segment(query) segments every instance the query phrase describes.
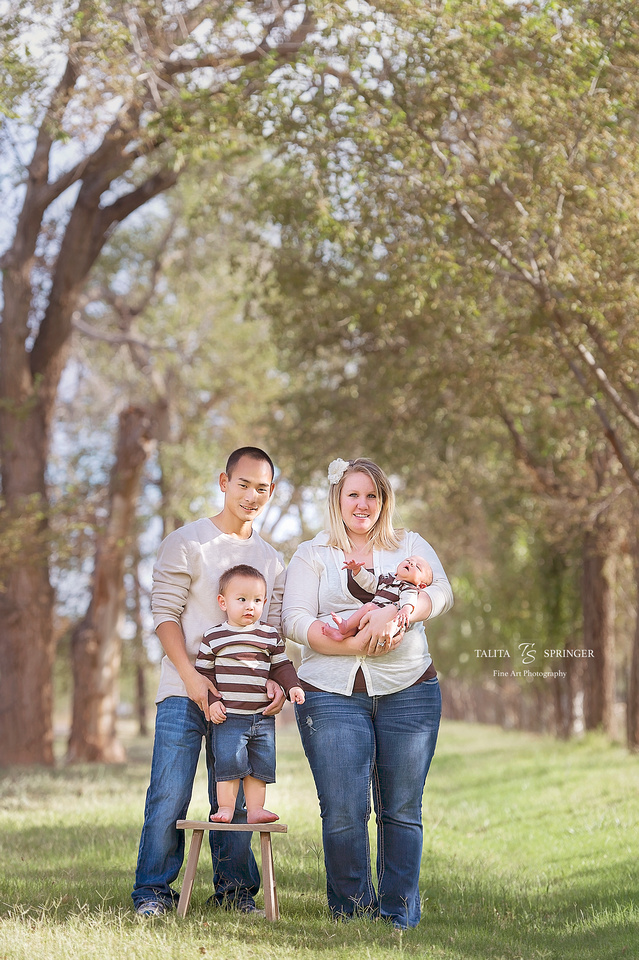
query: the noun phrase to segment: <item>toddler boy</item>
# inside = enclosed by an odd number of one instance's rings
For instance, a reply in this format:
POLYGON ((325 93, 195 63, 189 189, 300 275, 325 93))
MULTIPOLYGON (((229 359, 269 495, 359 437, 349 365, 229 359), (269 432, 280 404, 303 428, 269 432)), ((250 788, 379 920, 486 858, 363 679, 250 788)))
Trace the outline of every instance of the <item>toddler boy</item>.
POLYGON ((303 703, 305 698, 293 666, 285 653, 285 646, 276 629, 260 619, 266 600, 267 587, 264 576, 255 567, 239 564, 225 571, 220 578, 218 604, 227 616, 227 622, 205 631, 195 666, 198 671, 211 680, 220 693, 219 698, 209 690, 210 715, 214 725, 212 731, 218 811, 210 817, 212 821, 232 822, 240 779, 243 783, 248 823, 267 823, 279 819, 278 815, 264 808, 267 783, 275 781, 275 721, 273 716, 263 716, 262 712, 271 702, 266 691, 266 681, 270 679, 282 686, 292 702, 303 703))

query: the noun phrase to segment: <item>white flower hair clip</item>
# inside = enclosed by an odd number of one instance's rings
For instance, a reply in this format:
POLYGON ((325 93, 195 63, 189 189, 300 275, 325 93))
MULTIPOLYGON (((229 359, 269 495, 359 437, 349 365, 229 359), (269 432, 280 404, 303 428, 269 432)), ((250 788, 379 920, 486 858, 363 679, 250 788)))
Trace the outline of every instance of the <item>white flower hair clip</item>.
POLYGON ((344 474, 350 463, 340 458, 337 458, 330 463, 328 469, 328 480, 331 485, 339 482, 344 474))

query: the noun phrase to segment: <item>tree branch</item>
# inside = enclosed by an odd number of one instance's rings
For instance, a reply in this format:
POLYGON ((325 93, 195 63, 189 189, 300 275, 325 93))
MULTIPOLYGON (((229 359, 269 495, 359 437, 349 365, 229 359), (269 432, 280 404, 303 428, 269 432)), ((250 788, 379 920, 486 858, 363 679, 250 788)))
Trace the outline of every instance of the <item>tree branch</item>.
POLYGON ((98 177, 84 181, 63 238, 47 307, 30 355, 31 376, 52 374, 50 389, 54 391, 54 382, 59 372, 60 352, 68 337, 71 327, 71 315, 74 309, 79 289, 109 236, 113 225, 168 188, 177 180, 178 171, 162 169, 134 190, 104 208, 98 207, 94 196, 104 188, 98 177))
POLYGON ((80 316, 78 311, 75 311, 72 317, 72 327, 80 333, 92 339, 116 346, 122 345, 140 347, 147 351, 169 351, 169 348, 159 344, 154 344, 144 340, 135 337, 128 333, 109 333, 97 329, 89 324, 80 316))
POLYGON ((316 23, 314 15, 307 9, 301 24, 297 29, 293 31, 288 39, 272 47, 267 46, 267 40, 276 24, 271 25, 258 45, 251 50, 241 54, 235 52, 224 54, 209 54, 192 58, 182 58, 174 60, 168 60, 163 64, 162 73, 168 77, 202 68, 227 69, 249 65, 260 61, 268 57, 274 57, 278 64, 289 61, 298 53, 300 48, 314 28, 316 23))
POLYGON ((639 491, 639 471, 635 470, 627 455, 620 437, 613 427, 601 403, 594 397, 582 372, 567 351, 562 343, 560 330, 556 323, 550 322, 550 328, 553 339, 561 355, 589 400, 593 403, 593 407, 602 425, 604 434, 632 485, 639 491))
POLYGON ((458 210, 460 215, 472 229, 476 233, 487 243, 491 245, 517 272, 520 276, 538 292, 543 289, 543 284, 536 264, 533 260, 533 272, 527 270, 519 260, 513 255, 508 246, 490 235, 473 217, 465 205, 459 193, 457 193, 451 203, 458 210))
POLYGON ((176 183, 181 170, 162 168, 133 190, 117 199, 111 204, 100 209, 97 216, 90 244, 90 255, 92 264, 107 238, 113 225, 123 220, 133 212, 155 197, 164 192, 176 183))
POLYGON ((514 444, 516 458, 525 466, 542 492, 553 497, 566 497, 569 493, 562 489, 553 471, 543 467, 537 463, 530 449, 526 444, 522 435, 518 430, 512 418, 506 409, 500 403, 499 407, 500 415, 510 434, 514 444))
POLYGON ((74 88, 78 75, 76 66, 68 59, 62 76, 50 99, 49 106, 41 123, 32 160, 28 170, 29 180, 39 184, 46 185, 49 171, 49 156, 53 140, 51 129, 69 92, 74 88))
MULTIPOLYGON (((136 126, 140 108, 137 103, 130 103, 120 113, 105 134, 101 142, 94 152, 85 157, 51 183, 41 185, 41 201, 45 209, 75 182, 89 177, 109 166, 109 157, 114 157, 120 154, 122 158, 121 170, 127 169, 136 159, 147 154, 163 144, 165 138, 157 138, 140 148, 126 153, 126 147, 132 138, 132 132, 136 126)), ((111 180, 117 173, 112 169, 107 169, 111 180)))
POLYGON ((17 222, 15 236, 11 246, 2 257, 1 266, 4 269, 20 266, 25 267, 33 257, 44 214, 51 201, 51 190, 48 182, 50 153, 53 141, 51 128, 61 103, 75 84, 77 77, 77 70, 70 59, 66 63, 64 72, 50 99, 48 108, 39 128, 32 159, 27 171, 26 192, 20 215, 17 222))
POLYGON ((605 393, 618 411, 635 429, 639 430, 639 416, 633 411, 628 406, 623 400, 618 392, 610 382, 605 372, 595 359, 591 352, 581 343, 577 343, 575 346, 583 360, 605 393))
POLYGON ((473 129, 467 117, 462 110, 456 98, 451 96, 450 101, 456 111, 470 141, 473 144, 475 160, 478 166, 487 177, 487 182, 495 184, 513 205, 520 215, 526 217, 530 216, 528 212, 520 201, 516 198, 508 184, 500 177, 496 176, 494 172, 485 162, 485 158, 480 141, 473 129))
MULTIPOLYGON (((608 363, 611 363, 612 358, 607 346, 595 324, 586 317, 581 320, 588 334, 588 335, 596 346, 599 353, 608 363)), ((620 370, 619 375, 620 383, 628 402, 631 404, 636 414, 638 411, 637 395, 634 387, 634 381, 630 384, 627 377, 620 370)))

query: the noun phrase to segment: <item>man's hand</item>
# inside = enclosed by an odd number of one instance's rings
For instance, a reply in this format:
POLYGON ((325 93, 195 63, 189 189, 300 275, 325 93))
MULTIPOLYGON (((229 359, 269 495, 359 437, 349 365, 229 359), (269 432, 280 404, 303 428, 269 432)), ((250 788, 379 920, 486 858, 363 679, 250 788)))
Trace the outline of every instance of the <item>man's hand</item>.
POLYGON ((193 669, 193 673, 189 677, 184 679, 187 695, 195 704, 201 708, 207 721, 211 719, 209 704, 209 690, 216 696, 219 696, 219 692, 212 682, 207 678, 193 669))
POLYGON ((263 716, 273 716, 279 713, 282 709, 286 698, 283 690, 275 681, 268 679, 266 683, 266 691, 267 695, 272 702, 269 706, 262 711, 263 716))
POLYGON ((397 608, 393 605, 366 612, 360 622, 360 628, 356 638, 361 644, 362 651, 369 656, 378 656, 386 654, 397 647, 403 638, 404 630, 397 622, 397 608))
POLYGON ((202 709, 206 719, 210 719, 208 700, 209 689, 218 698, 219 693, 213 683, 197 671, 187 655, 185 642, 181 626, 173 621, 165 621, 158 625, 156 632, 166 654, 177 670, 185 686, 187 695, 194 703, 202 709))

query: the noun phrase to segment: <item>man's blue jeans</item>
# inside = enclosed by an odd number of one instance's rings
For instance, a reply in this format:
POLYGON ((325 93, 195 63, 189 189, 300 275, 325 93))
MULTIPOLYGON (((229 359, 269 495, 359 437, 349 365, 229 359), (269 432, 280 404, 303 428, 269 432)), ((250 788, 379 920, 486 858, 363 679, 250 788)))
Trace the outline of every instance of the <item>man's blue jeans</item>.
POLYGON ((421 916, 419 884, 423 834, 421 804, 425 781, 436 744, 441 714, 441 695, 437 678, 386 696, 371 697, 361 692, 349 696, 320 692, 306 692, 306 702, 295 709, 303 745, 313 773, 320 803, 329 908, 335 917, 348 917, 362 913, 380 916, 403 928, 416 926, 421 916), (377 820, 377 895, 372 882, 368 833, 371 787, 377 820))
MULTIPOLYGON (((150 900, 158 900, 171 907, 179 897, 169 886, 177 877, 184 859, 184 831, 175 830, 175 822, 186 817, 203 738, 205 737, 209 795, 212 813, 217 810, 214 775, 214 762, 207 733, 207 723, 201 710, 186 697, 170 697, 158 703, 150 783, 147 793, 144 820, 137 865, 135 885, 132 895, 135 906, 150 900)), ((216 901, 221 902, 225 899, 250 902, 259 889, 260 878, 258 869, 250 847, 251 833, 210 831, 209 838, 211 849, 216 901)), ((234 821, 246 822, 243 793, 240 788, 234 821)))

